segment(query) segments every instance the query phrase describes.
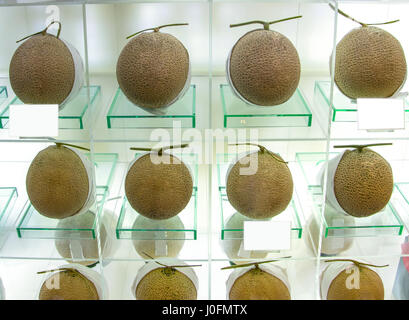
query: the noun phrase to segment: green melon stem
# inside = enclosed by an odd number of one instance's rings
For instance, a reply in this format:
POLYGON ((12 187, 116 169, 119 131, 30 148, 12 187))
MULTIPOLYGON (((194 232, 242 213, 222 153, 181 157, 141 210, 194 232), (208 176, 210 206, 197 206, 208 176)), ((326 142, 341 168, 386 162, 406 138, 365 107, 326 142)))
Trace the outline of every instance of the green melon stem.
POLYGON ((336 148, 354 148, 358 150, 358 152, 362 152, 363 149, 367 147, 377 146, 381 146, 392 145, 392 143, 376 143, 374 144, 356 145, 338 145, 333 147, 336 148))
POLYGON ((287 18, 277 20, 269 22, 265 21, 257 20, 250 21, 236 24, 230 24, 230 28, 237 27, 252 24, 262 24, 264 28, 264 30, 269 30, 270 25, 290 20, 297 19, 302 17, 300 14, 299 16, 295 16, 287 18))
POLYGON ((66 143, 56 142, 55 143, 57 147, 59 147, 63 146, 67 146, 83 150, 88 151, 90 151, 90 149, 76 145, 66 143))
POLYGON ((72 268, 56 268, 58 269, 54 269, 42 271, 37 272, 37 274, 42 274, 54 272, 59 271, 74 271, 74 269, 72 268))
MULTIPOLYGON (((182 268, 195 267, 199 267, 203 265, 167 265, 160 262, 156 260, 151 256, 145 252, 141 252, 145 255, 150 259, 154 261, 156 263, 162 266, 166 269, 171 269, 173 272, 175 269, 176 268, 182 268)), ((166 274, 166 271, 165 272, 166 274)))
MULTIPOLYGON (((363 27, 378 25, 383 25, 395 23, 400 21, 399 19, 385 22, 379 23, 364 23, 357 20, 350 16, 344 12, 342 10, 338 9, 338 13, 347 18, 359 24, 363 27)), ((336 11, 335 7, 330 3, 329 2, 329 6, 335 11, 336 11)))
POLYGON ((330 263, 333 262, 351 262, 355 264, 358 268, 362 266, 367 266, 377 268, 384 268, 389 266, 389 264, 385 265, 376 265, 359 262, 355 260, 351 259, 334 259, 332 260, 325 260, 324 262, 330 263))
MULTIPOLYGON (((251 266, 255 266, 257 269, 259 265, 262 264, 270 263, 279 261, 278 259, 274 259, 272 260, 260 261, 249 263, 244 264, 240 264, 224 267, 220 269, 223 270, 242 268, 251 266)), ((291 258, 291 256, 287 256, 285 257, 281 257, 284 259, 291 258)))
POLYGON ((250 143, 237 143, 235 144, 230 144, 228 145, 235 146, 246 145, 253 146, 257 146, 260 150, 261 153, 267 153, 273 157, 276 161, 287 164, 288 162, 282 160, 273 153, 263 146, 258 144, 250 143))
POLYGON ((61 27, 62 27, 60 22, 58 21, 52 21, 46 28, 38 32, 27 36, 15 42, 18 43, 31 37, 40 34, 44 35, 46 34, 48 29, 52 24, 57 23, 58 23, 59 26, 56 37, 58 39, 61 32, 61 27))
POLYGON ((169 24, 163 25, 157 27, 149 28, 139 31, 125 38, 128 39, 134 37, 134 36, 144 32, 147 31, 151 31, 151 30, 155 32, 159 32, 160 29, 165 27, 176 26, 184 26, 189 24, 187 23, 177 23, 173 24, 169 24))
POLYGON ((159 156, 161 156, 163 153, 163 151, 171 149, 184 148, 189 146, 189 144, 183 144, 179 145, 174 145, 163 147, 159 149, 150 148, 136 147, 131 147, 130 150, 137 151, 157 151, 159 156))

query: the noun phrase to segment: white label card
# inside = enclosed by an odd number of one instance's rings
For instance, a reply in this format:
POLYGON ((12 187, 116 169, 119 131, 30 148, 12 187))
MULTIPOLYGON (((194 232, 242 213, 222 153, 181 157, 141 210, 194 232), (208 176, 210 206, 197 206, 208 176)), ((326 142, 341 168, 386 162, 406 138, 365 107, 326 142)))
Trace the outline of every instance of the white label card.
POLYGON ((244 221, 244 250, 259 250, 263 251, 284 250, 289 250, 291 247, 291 221, 244 221))
POLYGON ((59 108, 57 104, 49 105, 33 105, 24 104, 20 105, 10 105, 9 124, 9 136, 14 137, 54 137, 58 136, 58 114, 59 108))
POLYGON ((365 98, 357 99, 358 130, 371 130, 388 131, 398 129, 405 129, 405 100, 402 96, 398 98, 370 99, 365 98))

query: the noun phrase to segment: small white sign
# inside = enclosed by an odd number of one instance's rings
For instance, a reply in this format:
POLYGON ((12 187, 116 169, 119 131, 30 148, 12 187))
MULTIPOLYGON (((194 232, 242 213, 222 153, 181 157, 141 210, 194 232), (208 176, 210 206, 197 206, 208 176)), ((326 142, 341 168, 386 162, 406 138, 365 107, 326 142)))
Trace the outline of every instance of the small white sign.
POLYGON ((357 99, 358 130, 369 130, 388 131, 400 129, 405 129, 405 107, 404 98, 400 97, 398 98, 388 98, 380 99, 368 98, 357 99))
POLYGON ((34 105, 25 104, 21 105, 10 105, 9 124, 9 135, 12 137, 54 137, 58 136, 58 113, 59 109, 57 104, 49 105, 34 105))
POLYGON ((291 247, 291 221, 244 221, 244 249, 247 250, 273 251, 274 250, 289 250, 291 247))

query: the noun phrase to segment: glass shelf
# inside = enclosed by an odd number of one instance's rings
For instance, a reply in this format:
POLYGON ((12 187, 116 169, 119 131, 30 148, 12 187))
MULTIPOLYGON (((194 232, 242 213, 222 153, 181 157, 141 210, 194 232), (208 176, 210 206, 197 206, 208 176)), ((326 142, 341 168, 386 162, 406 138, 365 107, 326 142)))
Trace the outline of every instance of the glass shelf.
POLYGON ((399 182, 401 183, 395 183, 395 185, 397 189, 400 193, 404 199, 407 204, 409 205, 409 182, 407 183, 399 182))
POLYGON ((0 228, 5 227, 7 224, 8 217, 11 211, 18 196, 17 189, 14 187, 0 187, 0 228))
MULTIPOLYGON (((325 162, 326 153, 296 153, 296 159, 301 168, 307 183, 315 208, 315 212, 319 215, 324 227, 324 237, 372 237, 388 235, 401 235, 403 231, 403 223, 392 201, 389 202, 385 209, 369 217, 361 218, 355 218, 351 216, 347 216, 342 213, 334 212, 327 212, 322 217, 321 208, 322 208, 323 194, 318 175, 325 162)), ((329 153, 330 159, 339 153, 329 153)), ((394 192, 398 191, 395 185, 394 192)))
POLYGON ((196 113, 195 109, 196 101, 196 85, 192 84, 184 96, 169 107, 167 111, 166 115, 154 115, 136 106, 131 102, 127 98, 119 88, 117 90, 107 115, 107 125, 109 129, 120 128, 166 128, 173 127, 173 121, 181 121, 181 128, 195 128, 196 122, 196 113))
POLYGON ((280 105, 268 107, 255 106, 247 104, 234 95, 233 91, 228 84, 221 84, 220 87, 224 118, 224 128, 267 127, 310 127, 312 122, 312 114, 308 106, 303 94, 299 88, 288 101, 280 105))
MULTIPOLYGON (((114 153, 94 153, 94 161, 96 168, 96 184, 98 187, 102 187, 108 190, 110 184, 114 174, 115 169, 118 159, 118 154, 114 153)), ((89 154, 85 154, 90 158, 92 156, 89 154)))
MULTIPOLYGON (((357 104, 341 92, 336 85, 334 85, 333 108, 332 122, 357 122, 357 104)), ((315 87, 314 94, 323 97, 318 101, 322 101, 323 106, 321 108, 329 109, 330 104, 329 100, 330 94, 330 81, 315 81, 315 87)), ((405 120, 409 122, 409 105, 407 100, 405 100, 405 120)))
MULTIPOLYGON (((221 234, 221 239, 224 240, 243 239, 243 234, 244 228, 234 229, 228 228, 225 223, 237 212, 230 204, 227 197, 226 191, 224 187, 219 187, 219 192, 221 208, 221 221, 222 225, 221 234)), ((277 216, 272 218, 271 221, 273 221, 276 217, 280 219, 291 220, 291 234, 292 238, 296 238, 300 239, 302 236, 302 228, 299 216, 293 199, 286 210, 281 213, 277 216)), ((248 218, 244 221, 256 221, 256 220, 248 218)))
MULTIPOLYGON (((76 228, 71 229, 66 227, 62 229, 57 226, 58 222, 62 220, 48 218, 38 213, 27 199, 27 201, 22 211, 22 217, 17 227, 17 233, 19 238, 44 239, 53 239, 57 237, 55 233, 58 233, 58 238, 62 237, 72 239, 95 239, 96 233, 96 221, 101 212, 109 192, 109 185, 113 175, 116 166, 118 155, 116 154, 94 154, 94 161, 96 165, 96 202, 90 209, 95 215, 95 220, 92 228, 86 228, 82 229, 76 228), (64 232, 59 231, 64 230, 64 232)), ((90 157, 90 154, 85 154, 89 157, 90 157)))
POLYGON ((0 86, 0 106, 7 100, 8 96, 7 87, 5 86, 0 86))
MULTIPOLYGON (((44 239, 53 239, 57 238, 56 234, 64 235, 64 238, 71 239, 96 239, 96 218, 91 228, 59 228, 58 223, 62 220, 48 218, 38 213, 28 200, 23 209, 23 215, 21 220, 17 227, 17 233, 19 238, 44 239), (64 232, 60 231, 64 230, 64 232)), ((97 205, 93 205, 90 209, 94 214, 100 206, 104 204, 107 194, 107 190, 102 187, 97 187, 96 191, 97 193, 97 205)))
MULTIPOLYGON (((237 229, 231 229, 226 226, 226 222, 237 212, 231 205, 228 200, 226 192, 225 178, 230 164, 237 156, 236 154, 218 154, 217 157, 218 182, 219 188, 219 194, 221 213, 221 240, 243 239, 243 228, 237 229)), ((276 218, 282 219, 286 218, 291 221, 292 238, 302 238, 302 227, 299 215, 294 201, 292 200, 285 211, 284 211, 277 216, 272 218, 273 221, 276 218)), ((254 221, 254 219, 246 218, 246 221, 254 221)), ((295 190, 294 189, 293 199, 296 198, 295 190)))
MULTIPOLYGON (((86 120, 86 112, 88 108, 88 92, 87 87, 83 87, 77 96, 64 107, 59 113, 59 129, 84 129, 86 120)), ((16 95, 11 101, 5 108, 0 111, 0 129, 8 129, 9 113, 9 109, 10 105, 17 104, 23 104, 16 95)), ((90 86, 89 90, 91 105, 95 103, 95 101, 100 93, 100 86, 90 86)))
MULTIPOLYGON (((142 216, 132 208, 126 198, 124 197, 116 229, 116 235, 118 239, 151 240, 196 240, 197 234, 197 179, 198 175, 197 160, 197 154, 192 154, 188 153, 184 154, 172 153, 184 162, 189 167, 193 177, 193 191, 191 199, 185 208, 176 216, 181 222, 180 224, 183 228, 172 229, 167 227, 172 223, 173 218, 165 220, 154 220, 145 218, 142 216), (137 228, 136 223, 137 219, 144 222, 147 225, 154 226, 151 228, 137 228)), ((137 157, 141 155, 139 152, 134 155, 137 157)))
POLYGON ((157 224, 152 228, 139 228, 135 223, 136 219, 143 217, 133 209, 125 197, 122 204, 121 210, 116 229, 116 235, 118 239, 149 240, 197 240, 197 188, 194 186, 192 196, 188 204, 177 216, 181 221, 184 228, 176 229, 172 229, 167 227, 169 219, 165 220, 155 220, 147 219, 152 221, 152 225, 157 224))

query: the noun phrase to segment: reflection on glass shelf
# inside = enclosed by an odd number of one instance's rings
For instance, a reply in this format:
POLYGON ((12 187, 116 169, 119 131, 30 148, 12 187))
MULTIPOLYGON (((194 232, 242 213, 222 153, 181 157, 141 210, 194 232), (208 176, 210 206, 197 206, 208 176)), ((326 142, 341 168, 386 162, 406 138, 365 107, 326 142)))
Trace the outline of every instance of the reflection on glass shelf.
MULTIPOLYGON (((221 214, 221 222, 222 226, 221 231, 221 236, 222 240, 229 239, 243 239, 243 228, 231 228, 226 224, 232 216, 238 212, 233 208, 228 200, 226 192, 226 183, 225 185, 226 176, 230 163, 236 159, 237 154, 219 154, 216 156, 217 160, 217 167, 219 191, 221 214)), ((302 238, 302 227, 299 215, 298 214, 294 200, 292 200, 285 211, 284 211, 277 216, 272 218, 271 220, 278 219, 291 220, 292 238, 302 238)), ((246 218, 246 221, 252 221, 255 219, 246 218)), ((296 199, 295 190, 294 189, 293 199, 296 199)))
MULTIPOLYGON (((323 194, 320 179, 320 175, 322 167, 325 162, 326 153, 296 153, 296 159, 303 172, 317 213, 321 218, 323 224, 325 237, 375 237, 381 235, 401 235, 403 230, 403 224, 397 210, 391 200, 388 204, 385 209, 371 216, 363 218, 356 218, 351 216, 347 216, 340 212, 333 212, 322 215, 322 210, 323 194)), ((331 158, 338 153, 330 153, 329 158, 331 158)), ((395 186, 394 192, 398 191, 395 186)))
POLYGON ((402 183, 396 183, 395 185, 397 189, 400 193, 404 199, 407 204, 409 205, 409 183, 404 183, 400 182, 402 183))
POLYGON ((192 197, 187 205, 177 216, 181 223, 179 227, 174 225, 171 220, 175 218, 164 220, 155 220, 147 219, 143 217, 131 207, 125 196, 122 205, 121 210, 116 229, 116 238, 121 239, 148 240, 196 240, 197 236, 197 188, 194 186, 192 197), (146 223, 146 220, 150 220, 152 223, 146 223))
POLYGON ((7 87, 5 86, 0 86, 0 106, 7 100, 8 96, 7 87))
MULTIPOLYGON (((88 102, 88 87, 83 87, 76 97, 68 103, 63 109, 59 111, 59 129, 84 129, 87 118, 88 102)), ((9 113, 9 109, 10 105, 17 104, 23 104, 16 96, 7 105, 4 109, 2 108, 0 112, 0 129, 8 129, 9 113)), ((89 95, 91 104, 94 104, 97 98, 100 93, 100 86, 89 86, 89 95)))
MULTIPOLYGON (((62 220, 48 218, 38 213, 34 208, 28 200, 23 209, 21 218, 17 227, 17 233, 20 238, 51 239, 57 238, 82 239, 94 239, 96 235, 96 221, 101 213, 105 202, 108 195, 109 187, 115 168, 118 156, 117 154, 94 154, 94 158, 96 177, 96 201, 89 210, 95 214, 95 218, 92 228, 71 228, 65 224, 62 228, 57 225, 62 220)), ((91 155, 85 154, 89 157, 91 155)))
POLYGON ((4 226, 7 223, 8 215, 13 207, 14 203, 18 196, 16 187, 0 187, 0 228, 4 226))
MULTIPOLYGON (((96 185, 103 188, 108 189, 113 176, 118 159, 118 154, 114 153, 94 153, 94 162, 96 170, 96 185)), ((86 155, 89 159, 92 156, 88 153, 86 155)))
POLYGON ((173 121, 180 121, 182 128, 195 128, 195 118, 196 114, 195 110, 196 98, 196 85, 192 84, 184 96, 169 107, 165 115, 154 115, 136 106, 131 102, 127 98, 119 88, 117 90, 107 115, 107 124, 108 128, 164 128, 173 127, 173 121))
MULTIPOLYGON (((334 84, 333 107, 332 121, 337 122, 357 122, 357 104, 345 95, 334 84)), ((330 105, 330 81, 316 81, 314 95, 319 95, 323 98, 318 100, 322 102, 320 108, 328 109, 330 105)), ((409 105, 406 99, 405 104, 405 120, 409 122, 409 105)))
POLYGON ((299 88, 288 101, 280 105, 274 106, 255 106, 247 104, 235 96, 229 85, 225 84, 221 84, 220 89, 223 108, 224 120, 224 128, 257 127, 310 127, 312 122, 312 114, 308 106, 303 94, 299 88))

